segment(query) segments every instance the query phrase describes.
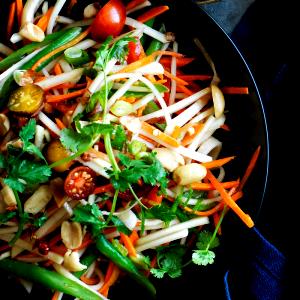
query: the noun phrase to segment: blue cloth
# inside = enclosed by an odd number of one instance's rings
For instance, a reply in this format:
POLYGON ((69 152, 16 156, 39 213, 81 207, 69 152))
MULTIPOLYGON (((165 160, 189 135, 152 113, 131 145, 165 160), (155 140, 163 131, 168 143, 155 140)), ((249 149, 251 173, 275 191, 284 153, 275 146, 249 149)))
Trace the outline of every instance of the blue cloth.
POLYGON ((224 280, 226 297, 228 300, 243 299, 272 300, 283 299, 286 291, 285 281, 286 279, 286 259, 284 255, 266 239, 264 237, 256 228, 254 228, 249 238, 245 243, 243 249, 242 258, 229 270, 225 273, 224 280))

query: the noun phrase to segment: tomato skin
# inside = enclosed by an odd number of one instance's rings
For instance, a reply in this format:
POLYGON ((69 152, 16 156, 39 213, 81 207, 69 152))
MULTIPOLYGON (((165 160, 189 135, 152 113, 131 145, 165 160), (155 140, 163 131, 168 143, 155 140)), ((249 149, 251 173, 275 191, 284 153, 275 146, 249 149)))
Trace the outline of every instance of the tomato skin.
POLYGON ((113 37, 118 36, 121 32, 125 24, 126 14, 126 9, 124 5, 121 0, 111 0, 103 6, 99 11, 94 20, 91 26, 91 35, 94 40, 101 41, 106 39, 107 37, 112 35, 113 37))
POLYGON ((64 189, 67 195, 74 200, 80 200, 85 198, 92 194, 94 190, 96 185, 95 182, 96 174, 93 170, 88 167, 84 166, 79 166, 81 167, 77 167, 70 171, 70 172, 65 180, 64 187, 64 189))
POLYGON ((145 56, 144 52, 143 47, 138 39, 135 41, 130 41, 128 44, 128 50, 127 63, 129 64, 134 62, 140 59, 145 56))

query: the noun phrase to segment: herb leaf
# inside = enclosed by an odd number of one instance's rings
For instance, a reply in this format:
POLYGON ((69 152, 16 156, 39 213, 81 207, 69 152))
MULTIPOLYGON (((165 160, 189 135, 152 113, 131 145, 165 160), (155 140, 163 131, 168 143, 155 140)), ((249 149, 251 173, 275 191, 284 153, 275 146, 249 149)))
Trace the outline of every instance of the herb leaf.
POLYGON ((160 183, 161 189, 165 189, 167 184, 167 174, 165 170, 159 161, 158 161, 153 153, 149 153, 149 155, 139 160, 132 160, 127 156, 121 153, 120 152, 119 157, 121 163, 125 168, 116 176, 113 171, 110 171, 111 179, 112 183, 116 189, 120 189, 120 191, 125 191, 128 187, 129 184, 133 184, 138 182, 138 180, 142 178, 145 183, 154 186, 160 183))
POLYGON ((159 205, 156 205, 147 210, 145 213, 146 218, 157 218, 167 223, 171 221, 176 218, 176 213, 172 211, 170 207, 163 203, 159 205))
POLYGON ((212 249, 218 247, 220 244, 218 237, 216 237, 212 240, 213 235, 211 232, 204 230, 205 231, 201 231, 198 236, 198 241, 196 244, 197 248, 200 250, 212 249))
POLYGON ((0 224, 1 224, 5 223, 11 219, 16 216, 16 212, 14 211, 7 211, 7 212, 0 214, 0 224))
MULTIPOLYGON (((114 128, 113 125, 96 123, 92 123, 83 127, 79 126, 79 133, 71 129, 66 128, 61 131, 61 135, 60 140, 64 147, 74 153, 81 152, 87 150, 91 147, 94 141, 99 135, 112 132, 114 128)), ((77 124, 80 125, 79 121, 77 124)))
POLYGON ((149 271, 156 277, 159 278, 163 278, 165 274, 168 274, 171 278, 175 278, 180 276, 182 274, 183 260, 183 256, 184 256, 186 252, 186 248, 184 246, 180 245, 173 245, 169 246, 165 246, 159 247, 157 249, 158 255, 157 253, 157 258, 158 268, 153 268, 149 271))
POLYGON ((193 254, 192 255, 192 259, 193 263, 197 264, 198 265, 206 266, 209 264, 213 264, 214 262, 215 257, 215 253, 213 251, 207 250, 195 250, 193 254))
POLYGON ((114 148, 120 151, 122 150, 127 139, 127 137, 124 128, 120 125, 118 125, 113 135, 113 138, 111 143, 113 148, 114 148))
POLYGON ((106 225, 106 224, 102 216, 102 214, 100 210, 96 204, 91 204, 93 205, 86 204, 88 205, 78 205, 74 210, 74 215, 72 219, 74 221, 83 224, 91 226, 93 235, 99 234, 99 230, 100 232, 106 225))

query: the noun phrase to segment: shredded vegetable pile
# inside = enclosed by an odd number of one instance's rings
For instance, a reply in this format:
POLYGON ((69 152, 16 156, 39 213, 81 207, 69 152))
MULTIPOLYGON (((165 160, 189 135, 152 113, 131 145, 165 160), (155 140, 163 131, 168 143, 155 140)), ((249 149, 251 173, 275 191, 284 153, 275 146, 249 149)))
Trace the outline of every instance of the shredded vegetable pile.
POLYGON ((198 38, 191 42, 198 53, 198 57, 183 53, 174 33, 169 32, 162 19, 169 10, 169 6, 159 6, 143 0, 96 2, 84 6, 85 1, 71 1, 17 0, 10 5, 7 28, 7 40, 0 44, 0 268, 24 279, 20 281, 30 293, 34 284, 41 284, 53 291, 53 300, 69 295, 79 299, 107 299, 111 287, 128 275, 155 295, 155 289, 151 278, 178 277, 185 273, 183 268, 193 263, 202 267, 215 262, 215 249, 220 243, 221 223, 228 210, 232 210, 249 228, 254 225, 251 218, 236 203, 243 195, 243 188, 255 165, 259 155, 260 147, 255 151, 244 174, 238 174, 241 178, 228 178, 225 174, 235 156, 222 157, 222 141, 213 136, 215 132, 231 131, 226 123, 225 94, 248 94, 248 87, 223 87, 214 63, 198 38), (211 70, 210 75, 192 67, 199 60, 206 61, 211 70))

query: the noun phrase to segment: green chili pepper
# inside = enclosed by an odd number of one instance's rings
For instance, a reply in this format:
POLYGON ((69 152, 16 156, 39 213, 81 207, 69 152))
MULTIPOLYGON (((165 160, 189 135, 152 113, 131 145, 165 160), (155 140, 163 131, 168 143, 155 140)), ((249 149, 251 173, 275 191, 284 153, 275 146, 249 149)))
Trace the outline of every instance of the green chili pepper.
MULTIPOLYGON (((44 56, 72 40, 79 35, 82 30, 80 27, 75 27, 64 31, 62 35, 59 35, 59 37, 41 51, 29 61, 21 66, 20 69, 25 70, 29 69, 40 59, 44 56)), ((4 107, 7 102, 7 98, 14 85, 14 79, 12 74, 6 80, 0 88, 0 108, 4 107)), ((36 69, 37 73, 39 71, 47 65, 53 60, 59 56, 60 56, 62 52, 60 52, 50 58, 39 65, 36 69)))
POLYGON ((65 31, 59 31, 46 36, 44 40, 41 42, 33 42, 17 50, 1 61, 0 62, 0 70, 2 70, 8 68, 14 64, 15 63, 21 60, 23 56, 31 53, 35 50, 44 46, 63 35, 65 31))
MULTIPOLYGON (((87 250, 90 252, 86 253, 82 258, 80 258, 81 265, 82 264, 88 267, 97 259, 98 255, 93 251, 94 249, 92 250, 87 250)), ((74 276, 78 278, 80 278, 86 271, 86 269, 84 269, 84 270, 73 273, 74 276)))
MULTIPOLYGON (((150 44, 146 51, 146 55, 150 55, 154 52, 160 50, 162 46, 162 43, 159 41, 155 39, 153 39, 150 44)), ((165 32, 165 30, 164 26, 162 26, 159 31, 161 32, 165 32)))
MULTIPOLYGON (((65 31, 63 35, 62 35, 42 50, 28 62, 24 64, 21 68, 21 69, 25 70, 29 69, 40 59, 49 53, 62 46, 69 42, 75 38, 81 33, 82 29, 79 27, 75 27, 69 29, 65 31)), ((43 62, 37 67, 35 71, 38 72, 48 65, 51 61, 60 56, 63 51, 61 52, 60 52, 43 62)))
MULTIPOLYGON (((153 18, 144 23, 146 25, 152 28, 154 24, 155 18, 153 18)), ((141 37, 140 42, 143 47, 144 46, 147 39, 147 37, 145 34, 141 37)))
POLYGON ((80 299, 99 300, 105 299, 99 294, 95 293, 76 282, 69 279, 65 277, 60 274, 43 268, 36 265, 13 260, 9 259, 4 259, 0 261, 0 268, 6 271, 15 275, 23 278, 43 285, 49 288, 57 290, 75 297, 80 299))
POLYGON ((113 262, 119 267, 123 270, 127 272, 133 279, 148 289, 149 292, 154 296, 156 292, 155 288, 148 278, 141 274, 137 268, 134 264, 127 256, 123 256, 104 236, 105 235, 101 235, 96 238, 96 246, 99 251, 113 262))

